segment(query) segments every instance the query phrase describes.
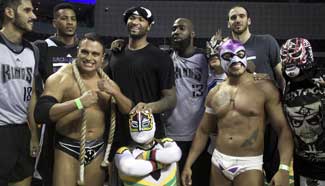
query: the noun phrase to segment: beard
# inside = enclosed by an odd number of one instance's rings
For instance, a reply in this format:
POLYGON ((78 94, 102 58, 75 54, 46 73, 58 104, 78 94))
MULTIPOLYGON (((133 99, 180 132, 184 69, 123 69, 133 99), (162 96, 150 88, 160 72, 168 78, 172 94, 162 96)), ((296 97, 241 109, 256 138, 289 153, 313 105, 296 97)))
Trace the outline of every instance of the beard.
POLYGON ((245 32, 248 28, 248 24, 246 23, 243 28, 243 29, 240 30, 232 29, 232 33, 233 31, 236 35, 240 35, 245 32))
POLYGON ((28 32, 32 30, 32 28, 29 28, 28 23, 23 21, 21 16, 17 13, 17 10, 15 13, 15 18, 13 24, 16 28, 23 31, 24 32, 28 32))
POLYGON ((191 38, 189 37, 182 40, 176 41, 173 40, 173 38, 171 43, 173 48, 176 49, 183 49, 188 47, 191 43, 191 38))
POLYGON ((147 28, 141 28, 141 30, 140 30, 136 33, 132 33, 132 31, 130 27, 128 27, 128 31, 129 35, 132 39, 137 40, 143 38, 147 33, 147 28))

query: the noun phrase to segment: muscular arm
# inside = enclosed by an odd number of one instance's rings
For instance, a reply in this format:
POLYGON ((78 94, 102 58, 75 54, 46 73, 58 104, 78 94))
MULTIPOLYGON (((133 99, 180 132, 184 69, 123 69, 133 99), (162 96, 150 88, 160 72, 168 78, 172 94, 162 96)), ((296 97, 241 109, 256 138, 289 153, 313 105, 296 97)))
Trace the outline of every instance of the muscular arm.
POLYGON ((115 99, 116 103, 120 111, 121 112, 125 114, 129 113, 131 109, 133 104, 131 100, 124 95, 121 91, 118 85, 112 80, 101 80, 98 82, 98 86, 100 90, 108 94, 106 94, 106 95, 102 93, 99 94, 106 100, 109 101, 111 94, 115 99))
POLYGON ((282 107, 280 100, 280 94, 278 90, 272 83, 269 82, 264 84, 264 89, 267 99, 265 106, 267 113, 268 116, 271 121, 272 127, 274 128, 278 135, 278 147, 280 155, 280 163, 287 165, 289 165, 292 157, 293 151, 293 139, 290 128, 286 120, 282 107))
POLYGON ((141 102, 136 105, 132 110, 131 112, 136 111, 142 110, 146 110, 151 109, 152 113, 160 113, 166 111, 166 110, 174 108, 176 104, 176 91, 175 87, 170 88, 172 89, 165 89, 161 91, 162 97, 161 99, 155 102, 147 103, 143 103, 141 102))
POLYGON ((219 88, 219 86, 217 86, 212 89, 208 94, 206 100, 206 110, 201 121, 194 137, 190 151, 186 161, 185 167, 190 168, 195 161, 202 152, 204 149, 208 140, 209 136, 211 132, 216 131, 217 122, 217 118, 213 110, 211 110, 212 108, 211 103, 215 94, 216 94, 219 88))
MULTIPOLYGON (((36 106, 35 117, 37 121, 46 123, 49 122, 56 122, 65 118, 65 123, 80 118, 82 112, 77 108, 74 100, 70 100, 62 102, 63 99, 69 91, 69 89, 73 88, 74 83, 73 78, 69 73, 69 65, 63 67, 56 73, 49 77, 46 82, 43 94, 38 102, 36 106), (52 99, 43 99, 47 96, 52 99)), ((97 101, 97 97, 96 93, 92 93, 95 91, 86 91, 83 95, 79 97, 84 109, 97 101)))
MULTIPOLYGON (((118 151, 115 156, 115 163, 117 167, 122 173, 126 175, 139 177, 141 176, 145 176, 158 169, 159 168, 155 162, 147 160, 137 159, 135 158, 127 148, 123 147, 118 150, 118 151)), ((160 166, 162 167, 161 163, 160 166)))
POLYGON ((69 84, 69 80, 66 78, 64 74, 56 73, 48 78, 45 84, 43 95, 54 97, 59 103, 54 104, 50 109, 49 112, 49 116, 51 121, 56 122, 63 117, 72 112, 77 110, 74 100, 72 100, 61 103, 62 100, 67 86, 65 85, 69 84))
POLYGON ((186 162, 185 167, 190 168, 196 160, 198 157, 203 151, 208 141, 209 135, 213 130, 216 121, 216 116, 213 114, 212 114, 205 112, 197 130, 188 156, 186 162))
POLYGON ((133 104, 132 101, 123 94, 121 93, 123 92, 118 92, 117 94, 113 95, 116 101, 118 108, 120 111, 120 112, 125 114, 129 113, 131 109, 133 104))
POLYGON ((282 74, 282 65, 283 64, 279 63, 274 67, 273 71, 274 70, 276 80, 280 89, 283 90, 284 90, 285 86, 285 82, 284 78, 282 74))

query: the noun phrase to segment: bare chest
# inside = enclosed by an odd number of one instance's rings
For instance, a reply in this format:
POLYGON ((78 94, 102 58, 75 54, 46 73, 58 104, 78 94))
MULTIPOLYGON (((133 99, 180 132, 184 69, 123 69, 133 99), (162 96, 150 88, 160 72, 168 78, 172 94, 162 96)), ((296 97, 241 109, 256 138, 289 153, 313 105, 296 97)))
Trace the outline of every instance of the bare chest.
MULTIPOLYGON (((77 98, 81 96, 82 95, 80 85, 76 82, 78 81, 73 81, 71 84, 69 89, 67 89, 64 95, 64 99, 67 100, 69 100, 77 98)), ((98 90, 97 83, 99 80, 100 79, 96 77, 89 80, 82 80, 83 84, 84 88, 85 86, 85 91, 92 90, 98 90)))
POLYGON ((222 118, 230 114, 236 115, 237 114, 249 117, 259 116, 264 110, 264 96, 263 92, 253 85, 249 85, 245 86, 235 87, 227 86, 220 89, 214 96, 211 105, 217 113, 218 118, 222 118))

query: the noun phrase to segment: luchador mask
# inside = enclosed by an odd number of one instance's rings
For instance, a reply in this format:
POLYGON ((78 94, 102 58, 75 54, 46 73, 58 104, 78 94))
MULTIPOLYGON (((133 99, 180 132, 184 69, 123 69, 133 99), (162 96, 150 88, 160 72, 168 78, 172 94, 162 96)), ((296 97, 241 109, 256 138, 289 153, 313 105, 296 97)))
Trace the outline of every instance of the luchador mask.
POLYGON ((226 73, 229 73, 229 69, 231 65, 235 63, 239 63, 243 64, 246 69, 247 67, 246 51, 244 47, 240 42, 240 41, 230 39, 226 41, 220 46, 220 55, 221 63, 222 67, 226 73))
POLYGON ((288 116, 288 120, 290 124, 290 125, 295 132, 295 133, 303 142, 307 144, 315 142, 323 132, 322 123, 323 118, 320 112, 321 104, 320 100, 319 101, 307 105, 287 107, 286 109, 288 116))
POLYGON ((287 40, 285 44, 283 44, 280 50, 280 52, 282 67, 283 72, 289 77, 292 78, 296 77, 302 74, 302 72, 311 69, 315 64, 313 57, 313 54, 311 46, 308 40, 303 38, 294 38, 287 40))
POLYGON ((129 119, 129 123, 130 133, 132 138, 136 143, 141 144, 145 144, 149 142, 151 142, 154 137, 155 132, 156 128, 153 114, 147 110, 143 110, 145 111, 131 113, 129 119))

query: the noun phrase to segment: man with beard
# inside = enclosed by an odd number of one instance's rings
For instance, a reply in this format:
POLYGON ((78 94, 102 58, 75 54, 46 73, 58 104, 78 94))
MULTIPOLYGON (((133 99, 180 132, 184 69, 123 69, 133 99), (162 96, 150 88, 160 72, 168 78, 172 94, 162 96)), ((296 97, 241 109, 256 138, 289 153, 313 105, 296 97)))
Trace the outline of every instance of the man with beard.
MULTIPOLYGON (((279 47, 275 39, 270 35, 259 35, 251 34, 249 28, 252 22, 250 16, 248 9, 242 6, 234 6, 229 10, 228 17, 228 28, 231 30, 232 38, 240 41, 244 46, 246 48, 247 58, 248 61, 252 61, 255 65, 255 72, 260 73, 265 73, 269 75, 271 79, 276 79, 278 87, 283 90, 285 83, 282 75, 280 59, 279 51, 279 47)), ((277 137, 274 130, 268 124, 265 133, 265 144, 267 144, 264 153, 264 167, 266 174, 267 181, 269 181, 275 173, 279 164, 279 156, 276 147, 277 141, 277 137)))
MULTIPOLYGON (((132 111, 138 112, 142 110, 151 110, 154 115, 157 125, 157 129, 155 133, 155 138, 161 138, 165 137, 165 128, 161 120, 160 113, 174 107, 176 103, 176 99, 173 62, 166 52, 165 53, 147 41, 147 36, 154 23, 154 18, 152 12, 148 9, 144 7, 131 7, 124 12, 123 19, 127 27, 129 35, 128 42, 123 50, 119 54, 111 56, 108 66, 105 70, 114 81, 120 86, 122 93, 132 100, 135 105, 132 111)), ((130 145, 131 139, 128 124, 128 115, 124 115, 117 111, 116 120, 117 131, 112 151, 116 151, 118 147, 130 145)))
POLYGON ((245 7, 241 6, 235 6, 229 10, 228 17, 228 27, 231 31, 232 37, 233 39, 238 40, 242 43, 246 49, 247 53, 247 60, 252 61, 255 65, 255 71, 258 73, 264 73, 268 74, 271 78, 276 80, 279 88, 284 89, 284 80, 282 75, 280 59, 279 51, 279 47, 275 39, 270 35, 259 35, 251 34, 249 28, 251 24, 251 20, 250 15, 248 11, 245 7))
POLYGON ((35 48, 27 41, 23 39, 23 34, 32 31, 33 25, 33 21, 37 18, 33 12, 33 8, 31 0, 2 0, 0 3, 0 11, 2 26, 0 33, 0 91, 0 144, 1 148, 0 157, 0 185, 29 186, 31 182, 31 178, 34 168, 34 162, 32 156, 35 157, 38 150, 38 143, 36 125, 34 121, 33 112, 36 101, 34 83, 34 76, 37 75, 37 64, 35 48))
POLYGON ((255 80, 254 75, 246 71, 247 67, 246 52, 243 46, 239 41, 230 39, 224 42, 220 47, 220 53, 221 65, 228 77, 225 81, 219 84, 209 92, 206 102, 206 110, 197 131, 182 174, 182 181, 185 186, 191 185, 192 165, 204 148, 211 132, 217 131, 214 151, 212 157, 211 175, 215 181, 215 185, 254 186, 262 186, 264 183, 262 166, 263 162, 264 132, 266 115, 270 118, 271 123, 279 136, 279 143, 278 148, 280 152, 281 163, 279 168, 272 180, 272 185, 276 185, 289 186, 289 164, 291 160, 293 147, 293 142, 290 129, 283 113, 279 92, 271 80, 255 80))
MULTIPOLYGON (((77 51, 78 40, 76 36, 77 20, 76 14, 74 9, 72 5, 67 3, 61 3, 56 5, 53 9, 53 19, 52 23, 54 28, 56 29, 56 33, 52 36, 44 40, 38 40, 33 43, 39 48, 40 54, 39 75, 36 79, 36 84, 37 94, 40 95, 43 90, 43 84, 49 76, 55 72, 60 68, 65 65, 71 63, 74 58, 76 57, 77 51)), ((53 157, 54 153, 53 148, 53 144, 54 130, 53 125, 47 124, 49 125, 42 125, 40 129, 41 137, 41 141, 42 149, 40 155, 37 159, 37 169, 41 175, 36 177, 42 180, 45 185, 50 186, 52 182, 53 157)))
MULTIPOLYGON (((182 156, 179 162, 179 170, 182 171, 196 130, 204 112, 204 103, 207 92, 208 64, 206 56, 203 50, 194 47, 194 40, 195 34, 192 21, 186 18, 178 18, 173 22, 171 37, 173 52, 170 54, 174 64, 175 74, 175 82, 177 102, 174 109, 167 113, 168 117, 166 128, 166 136, 174 139, 182 151, 182 156)), ((205 151, 200 157, 199 163, 195 164, 193 168, 193 185, 208 185, 209 171, 210 163, 208 153, 205 151)))
POLYGON ((283 70, 283 74, 286 80, 286 86, 284 96, 284 109, 289 123, 293 131, 294 135, 295 148, 294 155, 294 182, 296 186, 318 185, 323 186, 325 185, 325 137, 324 133, 325 123, 325 76, 324 69, 319 69, 317 64, 314 60, 311 46, 308 40, 301 38, 293 38, 286 41, 282 46, 280 52, 283 70))
MULTIPOLYGON (((106 70, 106 71, 110 76, 120 87, 122 92, 136 104, 132 110, 137 112, 141 110, 150 110, 154 113, 157 125, 156 137, 164 137, 164 127, 158 114, 166 110, 174 107, 176 103, 176 99, 174 83, 174 74, 173 63, 170 57, 165 53, 147 41, 147 35, 154 23, 153 16, 149 9, 142 7, 133 7, 126 10, 123 15, 124 17, 124 22, 128 28, 129 36, 129 40, 121 54, 112 57, 106 70)), ((130 141, 128 122, 128 115, 123 116, 118 114, 117 117, 117 122, 119 121, 123 123, 117 124, 119 134, 115 136, 121 135, 118 141, 119 145, 128 145, 130 141)))

